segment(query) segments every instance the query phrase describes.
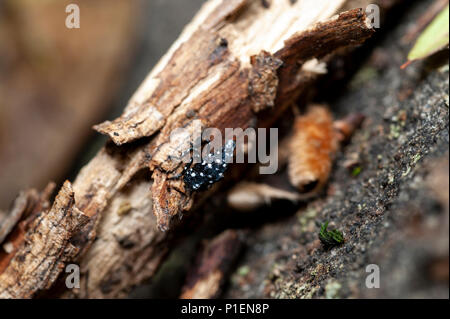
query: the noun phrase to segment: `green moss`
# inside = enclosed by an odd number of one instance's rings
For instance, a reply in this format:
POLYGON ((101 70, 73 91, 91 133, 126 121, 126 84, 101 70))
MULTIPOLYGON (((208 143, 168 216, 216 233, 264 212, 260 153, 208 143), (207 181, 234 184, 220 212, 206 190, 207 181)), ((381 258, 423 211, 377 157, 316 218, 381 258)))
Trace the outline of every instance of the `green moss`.
POLYGON ((326 246, 335 246, 344 243, 344 238, 342 233, 338 230, 327 231, 328 224, 329 222, 328 221, 323 224, 322 225, 319 234, 319 238, 322 243, 326 246))
POLYGON ((353 168, 352 173, 351 172, 352 176, 356 177, 357 176, 360 174, 362 169, 360 169, 362 168, 358 166, 358 167, 353 168))

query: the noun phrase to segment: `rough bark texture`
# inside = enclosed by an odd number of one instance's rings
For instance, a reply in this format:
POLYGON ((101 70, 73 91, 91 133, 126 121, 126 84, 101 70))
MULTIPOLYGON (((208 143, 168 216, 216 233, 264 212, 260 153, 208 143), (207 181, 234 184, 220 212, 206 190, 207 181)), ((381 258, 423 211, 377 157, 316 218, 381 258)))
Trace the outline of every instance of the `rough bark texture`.
POLYGON ((50 288, 66 261, 77 261, 81 268, 81 288, 52 293, 66 297, 124 297, 131 287, 154 275, 171 246, 171 239, 178 229, 170 228, 172 219, 192 206, 192 194, 185 191, 181 181, 171 179, 181 167, 169 154, 169 150, 177 149, 169 141, 169 134, 175 128, 192 126, 193 119, 200 119, 204 125, 221 128, 256 126, 271 123, 315 77, 300 67, 310 59, 324 57, 337 49, 364 42, 374 31, 366 23, 363 11, 357 9, 344 13, 328 22, 316 23, 331 18, 346 1, 328 1, 274 2, 268 7, 257 1, 209 1, 151 73, 132 98, 123 115, 116 120, 96 126, 97 130, 110 136, 114 143, 107 144, 77 176, 72 188, 68 182, 64 185, 51 209, 35 209, 36 215, 21 235, 19 225, 6 237, 5 243, 14 242, 14 249, 2 255, 0 274, 3 287, 0 291, 3 296, 32 297, 37 291, 50 288), (30 284, 23 285, 24 278, 30 278, 30 284), (42 234, 47 236, 44 243, 41 238, 42 234), (32 255, 39 251, 38 259, 32 255))
MULTIPOLYGON (((10 253, 2 258, 0 281, 0 298, 26 298, 33 297, 37 292, 49 288, 64 269, 65 263, 73 259, 79 250, 71 242, 79 230, 88 222, 89 218, 74 206, 74 194, 70 183, 66 182, 57 196, 49 212, 34 209, 37 216, 30 221, 29 225, 22 225, 17 228, 8 244, 12 246, 10 253)), ((33 205, 46 205, 43 198, 33 205)), ((22 210, 23 206, 14 208, 22 210)), ((20 200, 17 205, 21 204, 20 200)))

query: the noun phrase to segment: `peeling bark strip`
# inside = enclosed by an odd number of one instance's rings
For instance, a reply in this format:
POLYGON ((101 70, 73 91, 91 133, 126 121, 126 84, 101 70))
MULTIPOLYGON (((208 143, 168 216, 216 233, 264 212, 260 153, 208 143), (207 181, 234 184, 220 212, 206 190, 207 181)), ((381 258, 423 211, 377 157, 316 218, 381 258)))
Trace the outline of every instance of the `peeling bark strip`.
MULTIPOLYGON (((131 287, 154 275, 172 245, 170 240, 176 229, 164 233, 157 230, 157 226, 168 227, 172 218, 192 205, 192 196, 184 192, 182 182, 168 179, 174 176, 179 166, 166 152, 170 132, 176 127, 191 127, 193 119, 200 119, 204 125, 221 128, 230 127, 247 127, 257 125, 257 114, 261 119, 259 126, 272 122, 314 78, 288 63, 297 59, 300 65, 309 59, 325 55, 340 47, 364 42, 373 32, 366 24, 361 10, 353 10, 315 28, 311 28, 320 21, 325 21, 338 12, 347 1, 338 0, 273 1, 268 9, 258 0, 212 0, 207 2, 136 92, 120 118, 97 126, 97 130, 110 136, 116 144, 108 143, 81 171, 73 184, 73 193, 66 182, 49 213, 43 204, 37 204, 27 219, 36 228, 22 228, 20 222, 12 229, 8 228, 6 241, 16 243, 13 253, 0 253, 0 295, 5 296, 33 296, 38 289, 48 288, 61 270, 62 265, 74 256, 81 267, 81 288, 54 294, 66 297, 104 298, 124 297, 131 287), (301 41, 308 50, 303 54, 295 51, 303 48, 293 40, 286 48, 283 42, 289 38, 301 41), (36 274, 29 266, 37 262, 40 273, 36 274), (77 254, 69 241, 81 249, 77 254), (84 215, 74 207, 73 198, 84 215), (48 226, 54 218, 60 223, 48 226), (48 234, 44 243, 40 234, 48 234), (321 40, 325 44, 313 49, 321 40), (31 252, 38 254, 31 260, 31 252), (69 248, 62 251, 58 247, 69 248), (148 171, 149 166, 153 179, 148 171)), ((370 1, 361 1, 362 8, 370 1)))
POLYGON ((33 201, 38 202, 38 196, 36 191, 29 191, 27 192, 21 192, 14 202, 12 207, 9 212, 5 215, 4 219, 0 220, 0 245, 4 241, 6 237, 10 234, 16 224, 21 220, 22 216, 26 214, 29 203, 33 201))
POLYGON ((299 95, 299 86, 304 80, 299 72, 304 64, 311 59, 321 59, 328 55, 337 49, 349 46, 359 45, 369 38, 375 31, 367 20, 364 9, 354 9, 343 13, 328 22, 322 23, 318 23, 315 27, 305 31, 297 33, 286 41, 284 47, 275 53, 275 57, 283 61, 284 64, 279 73, 279 83, 276 104, 286 104, 286 100, 291 101, 299 95))
POLYGON ((0 275, 8 265, 18 248, 22 243, 24 239, 24 235, 27 231, 30 224, 42 211, 50 209, 49 198, 55 187, 55 183, 49 183, 44 190, 40 193, 33 189, 23 192, 17 197, 5 218, 1 221, 0 230, 2 236, 0 243, 2 246, 3 250, 0 249, 0 275), (14 221, 13 228, 11 226, 14 221))
POLYGON ((183 288, 181 298, 186 299, 208 299, 218 297, 227 274, 231 269, 243 246, 243 233, 233 230, 226 230, 208 243, 205 246, 198 255, 195 264, 187 276, 186 282, 183 288))
POLYGON ((27 228, 20 245, 14 253, 13 257, 6 268, 2 269, 0 276, 0 298, 29 298, 34 296, 39 290, 48 289, 63 270, 65 263, 73 258, 79 250, 69 242, 81 227, 87 223, 89 218, 74 206, 74 193, 69 182, 66 182, 60 191, 50 211, 41 213, 27 228))

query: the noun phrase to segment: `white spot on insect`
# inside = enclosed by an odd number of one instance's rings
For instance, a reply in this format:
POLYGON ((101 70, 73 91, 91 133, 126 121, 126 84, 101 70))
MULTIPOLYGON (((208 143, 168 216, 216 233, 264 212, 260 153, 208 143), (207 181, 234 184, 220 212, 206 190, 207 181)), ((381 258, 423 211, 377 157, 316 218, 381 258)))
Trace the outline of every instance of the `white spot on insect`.
POLYGON ((204 186, 213 184, 224 177, 224 172, 227 168, 229 160, 233 157, 235 145, 233 140, 227 142, 225 147, 221 150, 208 154, 206 159, 201 160, 201 164, 197 163, 191 168, 185 167, 184 180, 187 186, 193 190, 198 190, 203 189, 204 186))

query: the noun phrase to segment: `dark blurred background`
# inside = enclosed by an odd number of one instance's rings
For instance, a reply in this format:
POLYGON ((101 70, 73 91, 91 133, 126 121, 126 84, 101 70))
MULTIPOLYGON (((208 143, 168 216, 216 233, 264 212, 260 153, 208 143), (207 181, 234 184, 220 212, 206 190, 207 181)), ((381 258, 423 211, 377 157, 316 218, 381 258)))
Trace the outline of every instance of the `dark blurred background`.
POLYGON ((5 210, 20 190, 32 187, 42 189, 50 180, 60 183, 68 177, 72 182, 78 171, 98 150, 106 139, 92 130, 92 125, 119 115, 133 93, 151 69, 170 46, 205 0, 184 0, 180 6, 180 0, 69 0, 0 0, 0 209, 5 210), (80 7, 80 29, 66 29, 66 6, 72 2, 80 7))

